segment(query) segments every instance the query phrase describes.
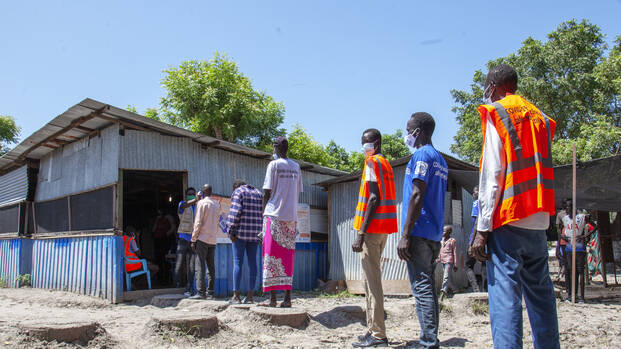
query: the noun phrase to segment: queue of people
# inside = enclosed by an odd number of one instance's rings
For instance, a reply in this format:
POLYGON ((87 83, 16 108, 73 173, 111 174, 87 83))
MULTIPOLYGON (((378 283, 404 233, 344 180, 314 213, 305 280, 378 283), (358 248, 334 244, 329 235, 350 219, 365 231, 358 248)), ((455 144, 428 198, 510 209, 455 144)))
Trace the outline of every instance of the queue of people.
MULTIPOLYGON (((551 148, 556 122, 517 93, 518 76, 511 66, 500 64, 490 70, 485 81, 484 104, 479 107, 483 136, 479 181, 472 213, 474 227, 470 239, 466 274, 475 291, 482 289, 471 270, 476 260, 485 263, 492 335, 495 348, 521 348, 523 335, 522 320, 522 298, 526 304, 535 348, 560 348, 556 304, 552 281, 549 274, 546 231, 555 212, 551 148)), ((434 118, 426 112, 416 112, 407 120, 405 142, 414 151, 404 173, 401 225, 399 228, 394 170, 382 154, 382 134, 373 127, 362 132, 361 141, 365 159, 354 217, 355 240, 351 250, 360 254, 366 303, 367 331, 359 336, 353 347, 375 347, 389 345, 386 331, 381 269, 381 257, 390 234, 400 233, 396 253, 406 264, 420 327, 420 345, 425 348, 439 348, 439 300, 436 292, 434 271, 438 262, 444 267, 442 297, 451 289, 451 271, 458 265, 455 239, 451 238, 452 227, 444 225, 445 203, 448 175, 447 163, 431 142, 435 127, 434 118)), ((241 269, 245 254, 250 270, 250 289, 254 290, 257 272, 256 257, 258 246, 262 242, 263 290, 270 298, 258 305, 269 307, 290 307, 297 224, 297 206, 299 195, 303 190, 300 166, 287 157, 288 140, 279 136, 273 143, 273 159, 268 165, 262 192, 240 181, 234 183, 231 208, 225 226, 233 245, 234 262, 234 293, 230 303, 252 303, 254 295, 251 290, 242 301, 240 294, 241 269), (276 291, 285 291, 284 299, 278 304, 276 291)), ((188 188, 185 200, 178 205, 180 222, 175 279, 179 287, 182 261, 193 257, 197 262, 195 270, 198 292, 192 298, 205 298, 213 294, 215 234, 219 226, 218 218, 219 206, 211 197, 211 186, 205 184, 198 196, 193 188, 188 188), (205 264, 209 273, 209 285, 205 286, 205 264)), ((563 240, 568 241, 563 252, 568 261, 573 253, 584 267, 585 235, 573 230, 569 207, 561 221, 565 227, 563 240), (566 250, 576 238, 576 251, 566 250)), ((192 272, 188 268, 187 289, 191 294, 192 272)), ((573 282, 566 272, 567 285, 573 282)), ((580 295, 584 295, 583 276, 580 295)))

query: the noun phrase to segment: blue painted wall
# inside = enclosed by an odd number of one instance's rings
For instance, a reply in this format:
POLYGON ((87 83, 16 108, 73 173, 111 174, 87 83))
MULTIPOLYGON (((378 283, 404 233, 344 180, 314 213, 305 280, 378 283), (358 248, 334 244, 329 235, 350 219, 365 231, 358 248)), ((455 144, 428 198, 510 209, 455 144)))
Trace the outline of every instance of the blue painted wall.
POLYGON ((107 299, 114 303, 120 302, 123 298, 122 259, 122 236, 97 236, 95 237, 67 238, 40 240, 34 240, 32 248, 32 286, 37 288, 58 289, 107 299))
POLYGON ((19 274, 20 276, 20 259, 22 243, 22 239, 12 239, 8 240, 0 240, 0 278, 10 287, 17 287, 18 285, 16 279, 19 274))
MULTIPOLYGON (((325 279, 327 274, 327 243, 297 243, 295 257, 293 285, 294 290, 309 291, 317 288, 317 278, 325 279)), ((233 265, 232 244, 218 244, 216 250, 215 256, 216 276, 214 291, 217 297, 224 297, 232 295, 233 285, 233 265)), ((262 284, 262 265, 261 248, 260 246, 257 253, 258 273, 257 279, 254 289, 259 290, 262 284)), ((244 293, 249 289, 248 278, 249 273, 247 260, 245 260, 242 273, 241 292, 244 293)))

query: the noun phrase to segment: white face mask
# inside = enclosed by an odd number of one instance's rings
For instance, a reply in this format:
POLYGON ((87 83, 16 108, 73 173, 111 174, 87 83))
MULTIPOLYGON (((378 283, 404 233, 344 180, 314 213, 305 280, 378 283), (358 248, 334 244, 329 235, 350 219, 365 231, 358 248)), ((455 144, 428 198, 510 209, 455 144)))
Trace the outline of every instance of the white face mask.
POLYGON ((279 159, 278 155, 274 153, 272 155, 273 160, 275 160, 279 159))
POLYGON ((362 150, 365 155, 368 156, 374 155, 375 151, 375 148, 374 143, 364 143, 362 146, 362 150))
POLYGON ((405 136, 404 137, 404 141, 406 145, 412 148, 415 148, 416 141, 418 136, 414 136, 413 134, 415 132, 413 132, 411 133, 410 133, 405 136))
POLYGON ((492 104, 493 102, 491 99, 491 98, 493 91, 492 92, 493 87, 491 86, 494 86, 490 84, 487 88, 485 88, 483 96, 484 104, 492 104))

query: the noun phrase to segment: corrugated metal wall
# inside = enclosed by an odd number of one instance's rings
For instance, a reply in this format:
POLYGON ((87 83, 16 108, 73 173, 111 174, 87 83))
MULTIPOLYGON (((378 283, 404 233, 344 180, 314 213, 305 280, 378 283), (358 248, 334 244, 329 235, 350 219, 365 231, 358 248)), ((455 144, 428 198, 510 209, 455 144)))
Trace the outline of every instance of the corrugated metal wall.
MULTIPOLYGON (((326 265, 327 243, 297 243, 295 257, 293 285, 293 290, 309 291, 317 288, 317 278, 325 279, 327 274, 326 265)), ((216 250, 215 256, 216 266, 216 280, 214 290, 217 297, 224 297, 232 294, 233 284, 233 265, 232 244, 218 244, 216 250)), ((258 273, 255 288, 257 290, 261 288, 262 280, 262 268, 261 247, 260 245, 257 253, 258 273)), ((248 282, 248 269, 247 260, 245 260, 242 273, 241 292, 246 293, 249 287, 248 282)))
MULTIPOLYGON (((227 196, 231 194, 233 181, 237 178, 243 179, 248 183, 260 188, 263 184, 265 173, 269 160, 261 159, 213 148, 204 148, 198 143, 186 138, 166 136, 154 133, 129 130, 125 130, 125 136, 121 136, 121 147, 119 167, 123 169, 175 171, 188 171, 188 185, 199 189, 204 183, 211 183, 214 193, 227 196)), ((303 170, 304 193, 301 194, 300 201, 321 208, 327 208, 327 194, 314 184, 334 177, 303 170)))
MULTIPOLYGON (((329 278, 333 280, 362 280, 362 271, 359 254, 352 252, 351 246, 356 236, 353 226, 353 221, 359 188, 359 180, 334 184, 330 188, 330 226, 329 247, 330 265, 329 278)), ((401 234, 391 234, 388 239, 385 249, 382 255, 382 276, 384 280, 407 280, 408 276, 405 262, 401 261, 397 254, 397 247, 401 234)), ((396 192, 397 199, 398 225, 401 229, 401 211, 402 192, 405 170, 405 165, 394 168, 396 192)), ((452 204, 448 193, 445 202, 445 224, 452 224, 452 204)), ((461 227, 461 210, 459 214, 460 220, 454 229, 457 240, 462 240, 463 231, 461 227)), ((461 287, 466 277, 456 276, 456 281, 461 287)), ((441 273, 437 271, 436 278, 441 277, 441 273)))
POLYGON ((20 260, 22 240, 20 239, 11 239, 9 240, 0 240, 0 279, 10 287, 17 287, 18 285, 16 278, 20 273, 20 260))
POLYGON ((28 188, 27 166, 23 166, 0 177, 0 205, 18 202, 26 199, 28 188))
POLYGON ((122 257, 122 236, 97 236, 95 237, 63 238, 57 239, 34 240, 32 254, 32 286, 37 288, 58 289, 107 299, 114 303, 122 301, 123 283, 122 274, 123 270, 122 257))
POLYGON ((114 183, 118 181, 119 134, 117 125, 113 125, 101 131, 101 135, 91 138, 87 137, 79 141, 68 144, 55 150, 41 159, 35 198, 37 202, 56 198, 92 189, 114 183))

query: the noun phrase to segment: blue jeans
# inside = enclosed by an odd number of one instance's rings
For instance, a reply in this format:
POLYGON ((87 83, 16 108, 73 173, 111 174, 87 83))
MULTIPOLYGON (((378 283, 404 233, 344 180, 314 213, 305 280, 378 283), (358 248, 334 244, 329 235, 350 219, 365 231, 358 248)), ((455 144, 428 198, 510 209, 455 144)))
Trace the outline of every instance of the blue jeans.
POLYGON ((248 284, 249 290, 255 290, 257 274, 257 263, 256 256, 259 244, 258 242, 254 242, 238 239, 232 243, 232 248, 234 265, 233 272, 233 291, 237 292, 240 291, 240 286, 242 275, 242 268, 244 261, 244 251, 247 256, 249 271, 249 275, 248 284))
POLYGON ((176 257, 175 271, 173 276, 174 278, 175 287, 182 287, 181 282, 182 268, 185 261, 186 267, 186 291, 192 293, 194 288, 195 259, 195 255, 192 251, 190 247, 190 242, 182 238, 178 238, 177 246, 176 257))
POLYGON ((435 282, 434 273, 437 259, 441 246, 440 242, 433 241, 417 237, 412 237, 410 249, 411 259, 406 263, 413 294, 416 300, 416 312, 421 328, 420 339, 419 343, 426 348, 439 348, 438 332, 439 324, 439 306, 437 294, 435 288, 435 282))
POLYGON ((522 298, 523 295, 531 326, 534 349, 560 348, 555 294, 549 274, 548 261, 548 252, 545 231, 524 229, 506 225, 491 232, 488 238, 487 247, 491 258, 486 265, 488 281, 489 305, 490 317, 494 347, 503 349, 522 348, 523 340, 522 298))

